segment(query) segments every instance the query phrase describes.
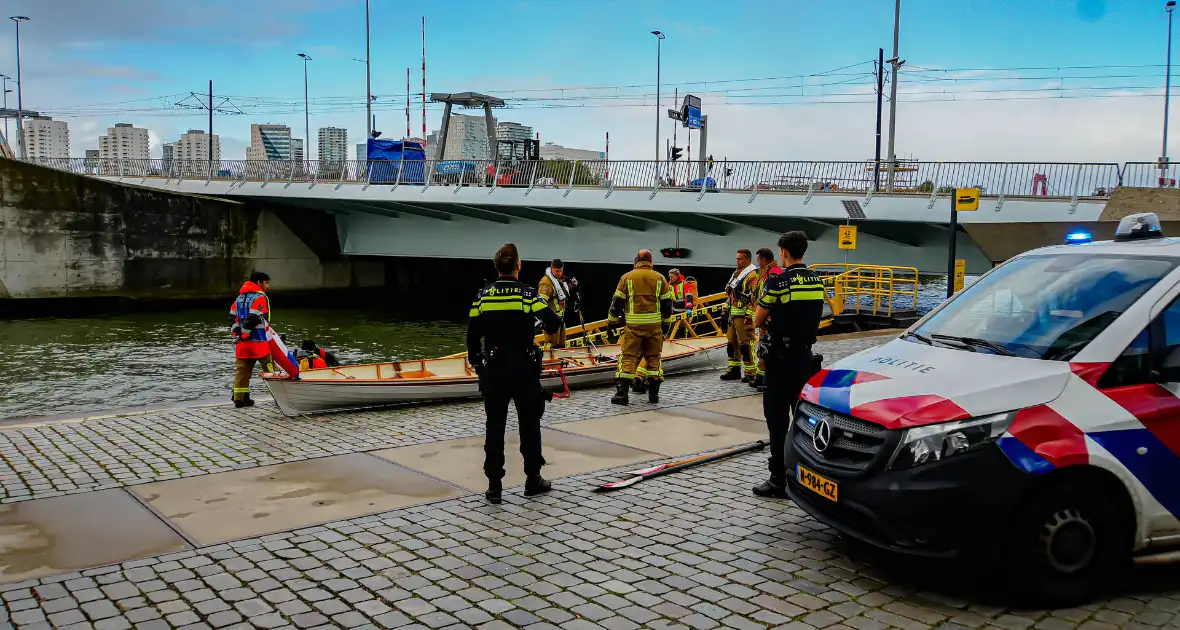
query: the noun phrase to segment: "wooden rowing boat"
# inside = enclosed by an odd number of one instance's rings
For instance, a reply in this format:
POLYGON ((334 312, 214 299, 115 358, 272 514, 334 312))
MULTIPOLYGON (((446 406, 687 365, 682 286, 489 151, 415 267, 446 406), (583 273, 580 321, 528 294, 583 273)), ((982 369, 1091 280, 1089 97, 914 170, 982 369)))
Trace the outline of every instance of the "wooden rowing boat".
MULTIPOLYGON (((380 363, 300 371, 299 380, 290 380, 281 374, 263 374, 263 379, 282 412, 289 416, 413 403, 474 398, 479 397, 478 379, 463 356, 380 363)), ((550 391, 606 385, 614 381, 620 345, 600 346, 546 350, 541 386, 550 391)), ((721 368, 725 366, 726 339, 715 337, 665 340, 663 351, 663 367, 666 375, 721 368)))

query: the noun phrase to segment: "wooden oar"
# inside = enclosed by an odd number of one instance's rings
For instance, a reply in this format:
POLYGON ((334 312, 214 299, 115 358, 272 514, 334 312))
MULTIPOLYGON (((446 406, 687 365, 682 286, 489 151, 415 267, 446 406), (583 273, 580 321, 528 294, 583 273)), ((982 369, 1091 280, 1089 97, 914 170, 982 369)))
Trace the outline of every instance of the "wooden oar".
POLYGON ((594 489, 595 492, 606 492, 632 486, 644 480, 668 474, 706 463, 743 453, 761 450, 766 446, 766 442, 760 440, 751 444, 715 453, 703 455, 688 459, 677 461, 630 473, 631 477, 620 481, 606 483, 594 489))

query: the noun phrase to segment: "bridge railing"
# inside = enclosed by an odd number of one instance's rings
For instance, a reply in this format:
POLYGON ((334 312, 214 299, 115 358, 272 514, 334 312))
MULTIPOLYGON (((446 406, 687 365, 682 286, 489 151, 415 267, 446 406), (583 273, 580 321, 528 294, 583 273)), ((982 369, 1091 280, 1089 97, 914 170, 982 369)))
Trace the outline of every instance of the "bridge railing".
MULTIPOLYGON (((715 192, 831 192, 888 194, 889 170, 873 161, 605 161, 576 161, 554 160, 500 162, 484 160, 370 161, 331 160, 313 161, 182 160, 178 159, 123 160, 99 158, 49 158, 29 161, 53 168, 92 176, 147 179, 299 183, 468 187, 637 189, 715 192)), ((954 162, 921 162, 899 160, 892 175, 892 194, 925 195, 935 198, 948 196, 954 187, 979 187, 985 196, 1106 197, 1119 185, 1160 186, 1162 172, 1152 163, 1130 163, 1123 167, 1115 163, 954 162)), ((1164 183, 1180 178, 1180 165, 1165 169, 1164 183)))

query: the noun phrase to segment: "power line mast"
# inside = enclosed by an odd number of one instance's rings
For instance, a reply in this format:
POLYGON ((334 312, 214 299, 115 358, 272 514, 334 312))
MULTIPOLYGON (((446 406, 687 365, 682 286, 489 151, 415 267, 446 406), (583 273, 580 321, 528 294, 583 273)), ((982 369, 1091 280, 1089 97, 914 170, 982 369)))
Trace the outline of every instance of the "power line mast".
POLYGON ((230 115, 242 115, 246 114, 238 106, 227 97, 222 97, 216 104, 214 103, 213 82, 209 80, 209 90, 207 94, 199 94, 191 91, 188 96, 170 104, 169 109, 187 109, 208 111, 209 152, 208 161, 213 162, 213 112, 230 115))

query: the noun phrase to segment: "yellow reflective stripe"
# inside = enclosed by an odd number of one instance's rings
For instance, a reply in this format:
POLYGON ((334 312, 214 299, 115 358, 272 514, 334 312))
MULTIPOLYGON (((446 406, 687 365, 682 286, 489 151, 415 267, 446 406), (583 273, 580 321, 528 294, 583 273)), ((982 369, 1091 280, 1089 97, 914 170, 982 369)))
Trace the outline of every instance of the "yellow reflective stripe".
POLYGON ((624 298, 624 300, 627 296, 622 292, 617 290, 614 292, 614 296, 620 298, 624 298))
POLYGON ((480 315, 480 310, 478 307, 474 307, 470 309, 469 313, 469 317, 476 317, 480 315))
POLYGON ((659 313, 629 313, 627 316, 627 324, 646 324, 659 323, 662 321, 659 313))
POLYGON ((249 387, 242 388, 238 388, 237 387, 233 388, 233 393, 248 393, 251 391, 249 387))
POLYGON ((537 302, 532 305, 530 312, 537 312, 542 311, 548 308, 547 304, 541 302, 537 302))
POLYGON ((821 300, 825 299, 825 293, 823 289, 816 289, 814 290, 792 291, 790 295, 790 300, 794 301, 801 300, 821 300))
POLYGON ((659 297, 661 298, 658 298, 662 300, 665 299, 670 299, 675 300, 676 296, 670 291, 659 297))
POLYGON ((516 302, 506 303, 486 303, 482 305, 479 310, 482 312, 497 311, 523 311, 525 310, 523 302, 517 301, 516 302))
POLYGON ((627 293, 628 307, 627 311, 628 315, 634 313, 634 296, 633 283, 631 279, 627 279, 627 293))
POLYGON ((519 301, 523 301, 525 298, 521 295, 518 294, 514 295, 506 295, 502 296, 496 295, 483 296, 478 302, 498 302, 519 301))
POLYGON ((765 295, 758 301, 758 305, 762 307, 768 308, 777 303, 778 301, 778 297, 771 295, 765 295))

